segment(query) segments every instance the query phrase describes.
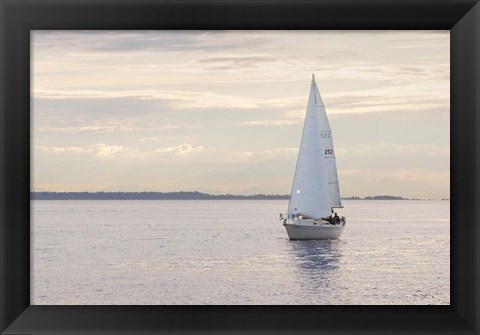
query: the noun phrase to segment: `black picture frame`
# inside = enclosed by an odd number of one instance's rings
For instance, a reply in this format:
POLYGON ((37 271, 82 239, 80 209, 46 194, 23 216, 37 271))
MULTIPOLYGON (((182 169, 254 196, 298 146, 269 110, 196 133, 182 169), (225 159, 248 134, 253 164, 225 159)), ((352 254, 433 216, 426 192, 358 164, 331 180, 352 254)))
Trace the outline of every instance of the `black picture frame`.
POLYGON ((480 28, 480 6, 477 0, 316 0, 227 1, 105 0, 0 0, 1 48, 0 178, 0 334, 74 333, 78 334, 129 333, 351 333, 479 334, 479 200, 480 28), (450 30, 451 38, 451 306, 105 306, 30 306, 30 30, 53 30, 86 29, 116 30, 145 29, 429 29, 450 30))

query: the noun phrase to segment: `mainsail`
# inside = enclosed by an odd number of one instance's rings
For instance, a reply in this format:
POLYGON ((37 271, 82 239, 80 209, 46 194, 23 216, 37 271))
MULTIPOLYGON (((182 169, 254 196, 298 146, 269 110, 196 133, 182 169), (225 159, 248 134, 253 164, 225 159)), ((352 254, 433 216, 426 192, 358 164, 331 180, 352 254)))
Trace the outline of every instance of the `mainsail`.
POLYGON ((341 201, 334 149, 331 131, 323 102, 320 95, 315 81, 313 76, 310 92, 308 104, 294 178, 290 198, 288 213, 292 215, 301 215, 314 218, 319 218, 329 216, 333 207, 341 207, 341 201))

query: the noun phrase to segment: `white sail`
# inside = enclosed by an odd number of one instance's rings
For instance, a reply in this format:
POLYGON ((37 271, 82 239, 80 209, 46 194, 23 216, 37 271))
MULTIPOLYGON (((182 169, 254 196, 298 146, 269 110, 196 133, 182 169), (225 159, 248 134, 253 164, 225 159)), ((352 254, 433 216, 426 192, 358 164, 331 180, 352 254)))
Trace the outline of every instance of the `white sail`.
POLYGON ((320 124, 320 130, 321 146, 323 150, 323 155, 325 162, 325 173, 328 193, 330 201, 330 207, 342 207, 341 202, 341 198, 339 188, 339 183, 337 171, 335 153, 332 134, 324 105, 317 86, 313 79, 312 85, 316 102, 316 110, 319 116, 320 124))
POLYGON ((301 215, 313 218, 318 218, 330 216, 332 207, 341 207, 341 203, 335 157, 331 132, 324 106, 314 79, 312 79, 312 82, 308 104, 297 162, 290 198, 288 212, 291 215, 301 215))

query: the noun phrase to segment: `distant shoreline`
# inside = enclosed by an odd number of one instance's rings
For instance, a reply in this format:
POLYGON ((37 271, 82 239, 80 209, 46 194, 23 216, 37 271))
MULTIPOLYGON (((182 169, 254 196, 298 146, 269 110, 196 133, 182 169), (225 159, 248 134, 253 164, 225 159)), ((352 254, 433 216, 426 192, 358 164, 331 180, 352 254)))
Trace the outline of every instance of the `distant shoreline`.
POLYGON ((196 192, 110 192, 31 192, 31 200, 280 200, 289 199, 289 195, 266 195, 262 194, 252 195, 230 195, 232 194, 214 195, 209 194, 194 191, 196 192))
MULTIPOLYGON (((193 191, 195 192, 106 192, 31 192, 30 195, 31 200, 289 200, 289 195, 256 194, 254 195, 234 195, 230 194, 214 195, 193 191)), ((448 199, 411 199, 398 196, 382 195, 376 196, 368 196, 363 198, 354 196, 345 198, 342 200, 450 200, 448 199)))

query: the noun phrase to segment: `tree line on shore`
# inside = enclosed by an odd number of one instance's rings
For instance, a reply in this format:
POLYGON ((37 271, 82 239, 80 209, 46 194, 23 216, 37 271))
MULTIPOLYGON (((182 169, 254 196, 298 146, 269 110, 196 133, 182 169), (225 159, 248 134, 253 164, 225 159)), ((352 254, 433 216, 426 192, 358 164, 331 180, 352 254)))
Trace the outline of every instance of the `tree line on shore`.
POLYGON ((233 195, 231 194, 215 195, 208 194, 195 191, 193 192, 185 192, 181 191, 181 192, 102 192, 31 192, 31 200, 230 200, 273 200, 288 199, 289 195, 273 195, 267 194, 245 195, 233 195))

